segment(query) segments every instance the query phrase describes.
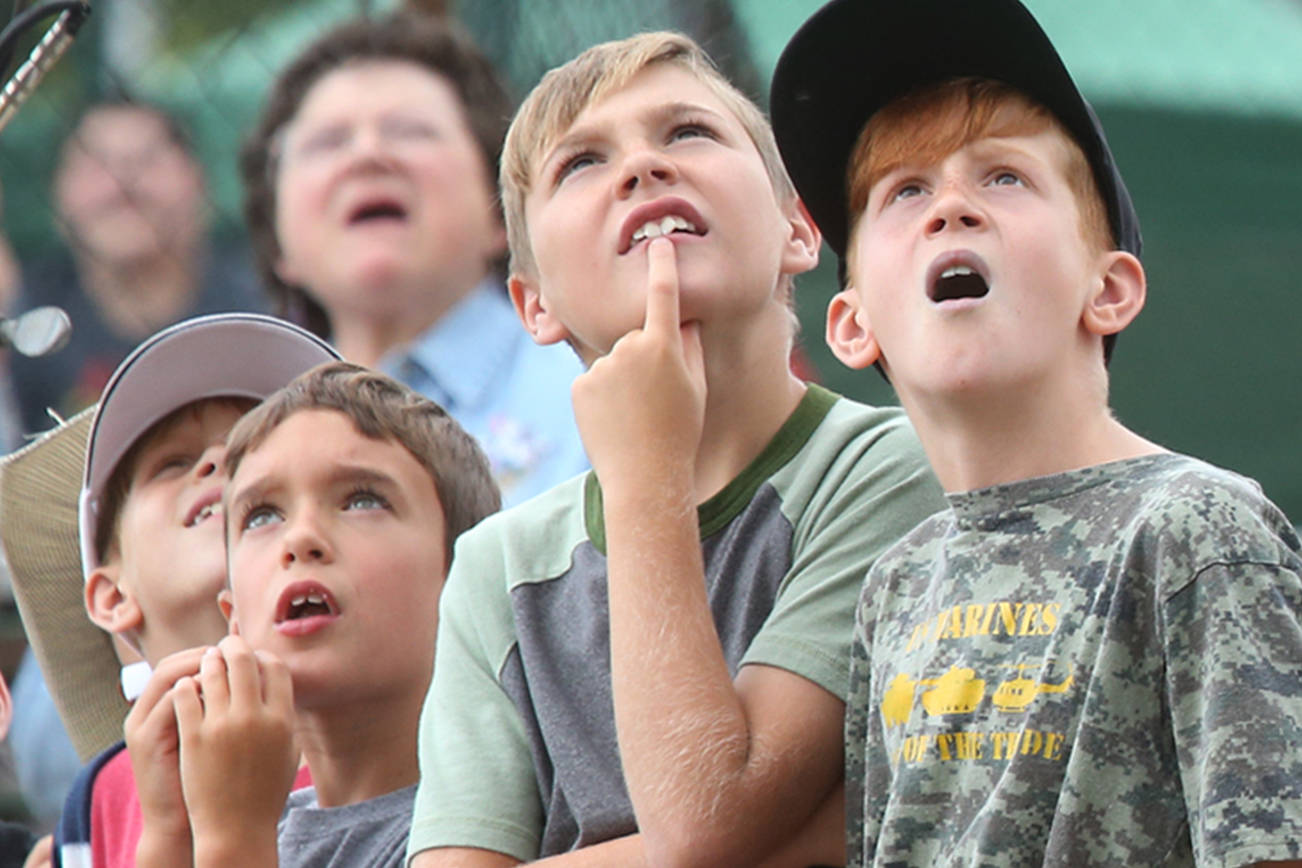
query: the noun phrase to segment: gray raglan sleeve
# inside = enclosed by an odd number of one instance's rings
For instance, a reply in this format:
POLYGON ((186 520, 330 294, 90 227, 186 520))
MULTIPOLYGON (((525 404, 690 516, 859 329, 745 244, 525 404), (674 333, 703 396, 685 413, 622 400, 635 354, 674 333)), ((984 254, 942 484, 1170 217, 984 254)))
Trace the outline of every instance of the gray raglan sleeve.
POLYGON ((784 484, 795 509, 792 564, 773 611, 747 651, 742 663, 762 663, 788 669, 844 699, 848 691, 850 648, 855 607, 866 575, 879 556, 921 521, 947 505, 911 427, 897 413, 877 410, 883 419, 852 438, 841 437, 810 444, 809 452, 790 463, 798 478, 784 484))
POLYGON ((502 556, 502 542, 488 524, 467 533, 458 541, 452 567, 441 600, 434 677, 421 714, 418 747, 421 777, 416 796, 408 858, 425 849, 440 847, 471 847, 501 852, 526 862, 537 855, 543 820, 540 799, 529 749, 517 709, 503 689, 498 676, 515 643, 502 556))

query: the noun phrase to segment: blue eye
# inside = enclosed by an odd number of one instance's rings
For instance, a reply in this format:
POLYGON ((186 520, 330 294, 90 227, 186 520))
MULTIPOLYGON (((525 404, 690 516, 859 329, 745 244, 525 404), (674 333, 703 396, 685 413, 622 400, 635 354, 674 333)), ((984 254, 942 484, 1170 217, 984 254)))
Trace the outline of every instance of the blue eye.
POLYGON ((366 510, 387 509, 389 505, 387 500, 380 495, 372 491, 364 489, 360 489, 349 494, 345 501, 345 510, 366 510))
POLYGON ((888 202, 893 202, 914 197, 922 194, 923 190, 922 186, 915 182, 909 182, 898 187, 889 198, 888 202))
POLYGON ((580 152, 564 160, 557 169, 555 175, 555 182, 559 183, 565 180, 570 175, 596 164, 598 160, 597 155, 591 152, 580 152))
POLYGON ((263 505, 254 505, 246 509, 240 524, 240 528, 245 531, 268 525, 279 519, 279 515, 276 510, 269 506, 263 505))
POLYGON ((1024 181, 1021 176, 1014 172, 1005 170, 997 173, 992 179, 991 184, 997 186, 1013 186, 1024 185, 1024 181))
POLYGON ((675 126, 670 133, 669 140, 673 141, 696 138, 716 138, 715 133, 711 128, 701 122, 687 122, 675 126))

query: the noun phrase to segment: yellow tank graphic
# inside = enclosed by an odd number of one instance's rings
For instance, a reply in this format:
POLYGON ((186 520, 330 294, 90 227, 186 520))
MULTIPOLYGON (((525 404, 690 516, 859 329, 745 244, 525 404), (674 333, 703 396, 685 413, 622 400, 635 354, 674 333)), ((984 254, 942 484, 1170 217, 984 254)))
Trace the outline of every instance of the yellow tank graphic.
POLYGON ((916 683, 921 686, 931 686, 933 689, 924 692, 921 697, 923 708, 930 715, 934 716, 972 712, 978 707, 984 697, 986 681, 975 677, 974 669, 953 666, 937 679, 921 680, 916 683))
POLYGON ((911 712, 914 694, 917 683, 905 674, 899 673, 891 682, 883 698, 881 709, 885 725, 889 726, 903 724, 907 722, 911 712))
POLYGON ((1074 683, 1074 675, 1068 675, 1066 679, 1056 685, 1038 682, 1021 674, 1025 664, 1017 666, 1019 671, 1017 677, 1003 682, 998 686, 992 695, 992 704, 1000 711, 1013 712, 1024 711, 1040 694, 1063 693, 1074 683))

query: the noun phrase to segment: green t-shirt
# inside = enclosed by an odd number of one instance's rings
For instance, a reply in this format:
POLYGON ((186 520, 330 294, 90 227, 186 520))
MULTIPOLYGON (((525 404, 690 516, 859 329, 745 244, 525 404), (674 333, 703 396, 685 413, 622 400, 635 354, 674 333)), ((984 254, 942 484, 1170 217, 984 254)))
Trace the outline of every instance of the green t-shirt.
POLYGON ((847 810, 851 865, 1025 865, 1117 866, 1232 865, 1302 856, 1302 560, 1295 530, 1251 481, 1185 456, 1161 454, 950 496, 951 509, 931 518, 880 559, 870 575, 857 613, 847 717, 847 810))
MULTIPOLYGON (((487 520, 459 540, 442 600, 434 679, 422 716, 420 738, 421 773, 409 852, 440 846, 479 847, 529 860, 629 834, 637 826, 622 774, 613 715, 605 545, 599 487, 590 475, 487 520)), ((742 664, 758 663, 785 668, 844 698, 847 683, 849 645, 857 592, 872 560, 919 521, 945 504, 910 426, 898 409, 872 409, 811 386, 802 402, 750 467, 698 509, 709 601, 727 664, 734 675, 742 664)))

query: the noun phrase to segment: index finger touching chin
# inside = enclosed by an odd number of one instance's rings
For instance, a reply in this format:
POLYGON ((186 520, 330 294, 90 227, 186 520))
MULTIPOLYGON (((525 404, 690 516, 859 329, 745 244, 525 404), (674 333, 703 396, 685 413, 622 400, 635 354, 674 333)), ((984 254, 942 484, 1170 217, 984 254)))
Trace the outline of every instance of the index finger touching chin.
POLYGON ((652 239, 647 248, 648 266, 648 287, 645 326, 646 330, 677 331, 679 324, 679 292, 675 246, 667 237, 652 239))

